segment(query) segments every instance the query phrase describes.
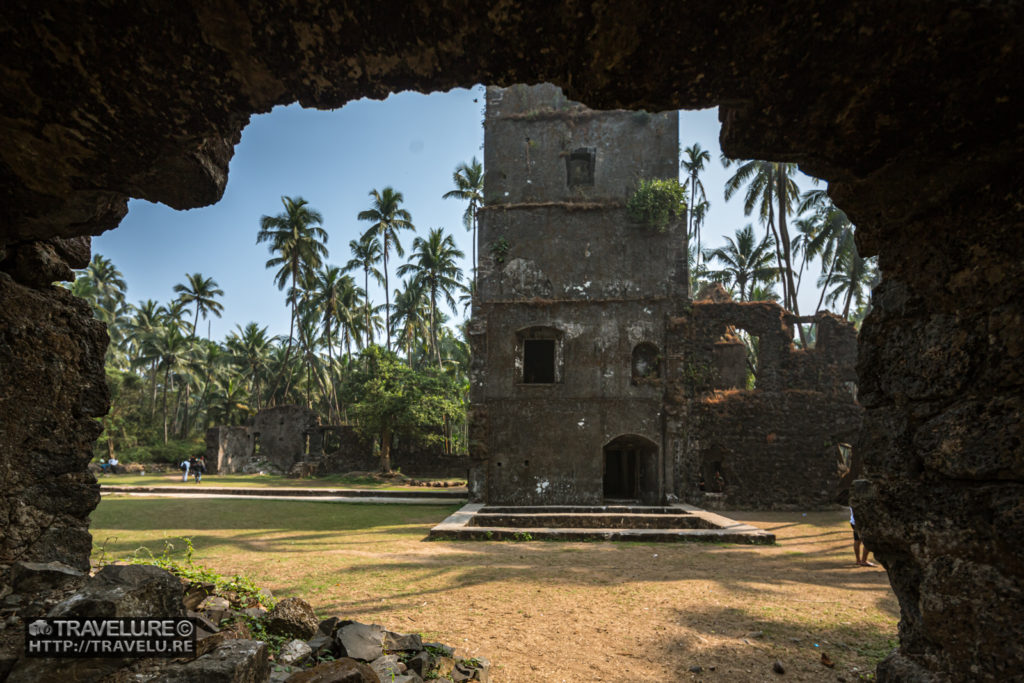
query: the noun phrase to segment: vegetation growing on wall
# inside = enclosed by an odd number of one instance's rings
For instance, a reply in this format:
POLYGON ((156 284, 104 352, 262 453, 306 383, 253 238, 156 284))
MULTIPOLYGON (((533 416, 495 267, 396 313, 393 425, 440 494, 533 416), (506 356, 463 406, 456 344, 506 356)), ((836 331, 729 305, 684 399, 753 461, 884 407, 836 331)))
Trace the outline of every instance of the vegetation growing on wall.
POLYGON ((641 179, 636 191, 627 202, 626 208, 630 219, 663 233, 672 221, 682 218, 686 211, 686 191, 677 179, 641 179))

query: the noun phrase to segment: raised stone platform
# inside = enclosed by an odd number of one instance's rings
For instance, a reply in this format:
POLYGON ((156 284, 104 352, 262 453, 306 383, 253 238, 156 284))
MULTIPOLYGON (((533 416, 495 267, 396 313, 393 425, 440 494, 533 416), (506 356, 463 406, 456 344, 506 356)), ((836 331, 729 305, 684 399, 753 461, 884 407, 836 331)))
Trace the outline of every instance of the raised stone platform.
POLYGON ((774 545, 775 536, 757 528, 696 507, 680 504, 659 507, 622 505, 596 506, 537 506, 529 507, 489 506, 477 503, 471 503, 462 507, 430 531, 429 538, 437 540, 521 540, 582 541, 711 542, 774 545))

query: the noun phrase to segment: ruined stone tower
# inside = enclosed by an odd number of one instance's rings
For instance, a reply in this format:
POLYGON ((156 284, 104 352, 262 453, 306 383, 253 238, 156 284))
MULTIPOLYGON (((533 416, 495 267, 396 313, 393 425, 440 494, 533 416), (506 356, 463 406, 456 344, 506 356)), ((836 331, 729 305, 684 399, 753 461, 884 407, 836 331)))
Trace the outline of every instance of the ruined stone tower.
POLYGON ((473 358, 471 375, 473 495, 492 504, 598 504, 608 500, 630 499, 657 504, 673 489, 665 459, 662 371, 667 319, 688 299, 685 227, 678 223, 661 232, 629 220, 624 206, 640 179, 678 177, 678 113, 595 111, 566 99, 556 86, 540 85, 488 89, 485 122, 485 207, 479 213, 480 266, 470 331, 473 358))

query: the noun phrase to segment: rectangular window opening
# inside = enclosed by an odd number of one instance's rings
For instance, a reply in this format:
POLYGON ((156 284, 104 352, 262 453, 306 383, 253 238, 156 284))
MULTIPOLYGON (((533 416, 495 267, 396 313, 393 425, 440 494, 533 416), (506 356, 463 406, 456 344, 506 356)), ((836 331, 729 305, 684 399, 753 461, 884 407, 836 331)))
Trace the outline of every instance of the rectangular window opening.
POLYGON ((548 384, 555 383, 555 339, 528 339, 524 341, 523 383, 532 384, 548 384))

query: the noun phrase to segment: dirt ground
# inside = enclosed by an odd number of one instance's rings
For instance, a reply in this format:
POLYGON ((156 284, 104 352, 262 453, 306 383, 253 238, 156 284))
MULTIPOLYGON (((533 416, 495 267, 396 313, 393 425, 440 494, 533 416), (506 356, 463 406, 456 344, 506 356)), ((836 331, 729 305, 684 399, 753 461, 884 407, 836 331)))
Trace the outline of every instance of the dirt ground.
MULTIPOLYGON (((233 514, 191 507, 175 512, 164 509, 171 502, 145 504, 154 513, 183 523, 166 534, 194 536, 199 561, 224 573, 245 572, 281 597, 299 596, 310 602, 318 614, 381 624, 394 631, 416 632, 458 648, 461 656, 489 658, 495 683, 735 681, 852 681, 873 677, 874 665, 896 645, 898 606, 883 569, 856 567, 846 509, 827 512, 725 512, 729 516, 777 534, 777 546, 674 544, 425 541, 426 531, 443 516, 439 509, 393 513, 407 516, 385 520, 380 508, 298 503, 276 509, 266 502, 233 514), (355 514, 378 515, 377 526, 351 518, 355 514), (236 519, 207 524, 220 513, 236 519), (785 670, 783 676, 772 671, 777 659, 785 670), (823 653, 835 667, 822 665, 823 653), (286 522, 283 515, 302 510, 286 522)), ((153 528, 150 522, 137 518, 135 522, 93 532, 116 534, 123 549, 155 534, 127 528, 153 528)), ((126 502, 107 508, 122 520, 142 510, 141 503, 126 502)))
MULTIPOLYGON (((733 518, 776 533, 777 547, 526 542, 522 543, 425 542, 381 558, 379 567, 356 570, 378 581, 352 594, 343 575, 335 588, 308 597, 317 611, 385 625, 392 629, 422 632, 460 648, 466 656, 485 656, 493 662, 495 683, 614 681, 757 681, 782 679, 772 668, 778 659, 788 681, 854 681, 873 672, 874 664, 895 645, 898 607, 883 569, 857 567, 845 511, 830 513, 726 513, 733 518), (403 567, 414 574, 405 588, 389 585, 403 567), (821 664, 822 652, 836 665, 833 670, 821 664)), ((333 553, 326 548, 322 560, 330 565, 333 553)))

